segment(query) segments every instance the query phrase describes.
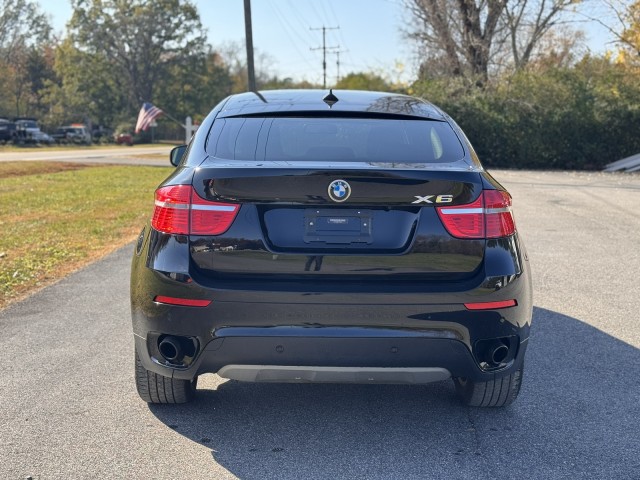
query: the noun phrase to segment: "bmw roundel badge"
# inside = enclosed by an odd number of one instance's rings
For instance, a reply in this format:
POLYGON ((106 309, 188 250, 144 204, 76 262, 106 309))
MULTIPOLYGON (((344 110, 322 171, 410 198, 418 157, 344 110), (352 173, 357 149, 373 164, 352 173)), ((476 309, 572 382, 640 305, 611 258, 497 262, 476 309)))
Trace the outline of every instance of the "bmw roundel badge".
POLYGON ((342 202, 346 201, 349 197, 351 193, 351 188, 349 184, 344 180, 335 180, 329 184, 328 191, 329 196, 333 201, 338 202, 342 202))

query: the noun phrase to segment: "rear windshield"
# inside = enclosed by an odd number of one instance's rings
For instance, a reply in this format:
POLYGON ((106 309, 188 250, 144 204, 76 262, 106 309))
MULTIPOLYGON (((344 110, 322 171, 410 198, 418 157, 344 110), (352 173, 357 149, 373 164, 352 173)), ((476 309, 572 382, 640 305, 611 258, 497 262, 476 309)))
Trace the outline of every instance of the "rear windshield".
POLYGON ((352 161, 418 163, 447 163, 462 160, 464 151, 456 134, 446 122, 426 120, 339 118, 277 118, 236 117, 215 120, 208 143, 209 154, 222 159, 290 161, 352 161))

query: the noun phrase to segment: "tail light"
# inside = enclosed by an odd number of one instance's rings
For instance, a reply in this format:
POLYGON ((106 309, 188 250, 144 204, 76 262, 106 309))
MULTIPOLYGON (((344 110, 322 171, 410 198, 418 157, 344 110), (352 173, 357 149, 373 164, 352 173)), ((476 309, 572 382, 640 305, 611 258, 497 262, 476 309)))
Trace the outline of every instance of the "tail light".
POLYGON ((497 238, 512 235, 515 231, 515 225, 511 207, 511 197, 507 192, 495 190, 483 190, 485 214, 486 234, 486 238, 497 238))
POLYGON ((220 235, 229 229, 241 205, 209 201, 199 196, 191 185, 177 185, 158 188, 155 193, 155 209, 151 225, 157 230, 164 233, 187 235, 220 235))
POLYGON ((165 233, 176 234, 188 234, 189 230, 189 208, 191 197, 192 187, 187 185, 178 185, 159 188, 155 193, 155 207, 152 222, 152 226, 157 230, 165 233))
POLYGON ((511 208, 511 197, 507 192, 495 190, 484 190, 477 200, 470 204, 446 207, 436 207, 437 212, 444 226, 451 235, 458 238, 474 239, 506 237, 515 233, 515 225, 511 208))

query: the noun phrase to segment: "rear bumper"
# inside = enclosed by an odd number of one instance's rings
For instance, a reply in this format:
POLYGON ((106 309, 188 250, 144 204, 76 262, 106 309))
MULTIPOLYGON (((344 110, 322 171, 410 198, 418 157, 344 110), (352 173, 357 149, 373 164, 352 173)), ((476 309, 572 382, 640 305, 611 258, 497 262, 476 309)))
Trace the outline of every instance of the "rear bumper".
POLYGON ((191 379, 202 373, 218 373, 224 377, 250 381, 308 382, 391 383, 427 383, 453 377, 464 377, 479 381, 489 381, 499 376, 508 375, 522 365, 527 344, 526 340, 518 344, 512 353, 513 357, 501 368, 486 371, 481 369, 470 350, 459 340, 414 335, 389 337, 329 337, 273 336, 253 337, 239 336, 216 338, 208 343, 188 368, 171 368, 163 365, 162 360, 148 354, 149 348, 146 338, 135 336, 138 352, 143 352, 141 359, 145 368, 160 374, 178 379, 191 379))
POLYGON ((260 279, 223 285, 204 285, 191 277, 187 240, 167 236, 160 251, 149 249, 148 241, 140 243, 132 265, 131 290, 133 330, 139 356, 146 369, 168 377, 190 379, 202 373, 229 373, 229 366, 244 366, 244 378, 272 381, 325 381, 318 378, 331 378, 335 381, 351 381, 355 378, 371 378, 381 382, 418 383, 447 374, 482 381, 510 374, 522 364, 529 335, 532 309, 530 272, 516 236, 488 246, 485 253, 486 265, 464 284, 416 284, 395 282, 375 285, 340 282, 321 285, 270 282, 260 279), (164 361, 158 350, 158 340, 167 335, 185 337, 196 346, 195 353, 185 365, 176 366, 164 361), (496 339, 508 345, 508 356, 498 365, 483 365, 483 350, 496 339), (210 300, 210 305, 201 308, 163 304, 153 301, 157 295, 210 300), (517 306, 493 310, 472 311, 465 308, 465 303, 506 301, 517 300, 517 306))

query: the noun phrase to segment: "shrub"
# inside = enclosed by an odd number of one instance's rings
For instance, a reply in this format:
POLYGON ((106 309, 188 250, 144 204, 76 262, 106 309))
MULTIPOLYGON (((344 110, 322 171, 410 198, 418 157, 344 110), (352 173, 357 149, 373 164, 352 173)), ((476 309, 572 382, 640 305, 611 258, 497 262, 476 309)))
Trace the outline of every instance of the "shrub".
POLYGON ((612 64, 607 58, 587 58, 571 68, 530 69, 502 79, 483 90, 471 88, 450 81, 424 80, 413 85, 413 91, 440 106, 456 120, 467 134, 486 167, 542 169, 600 169, 605 165, 640 151, 640 136, 636 133, 640 122, 640 74, 627 66, 612 64))

